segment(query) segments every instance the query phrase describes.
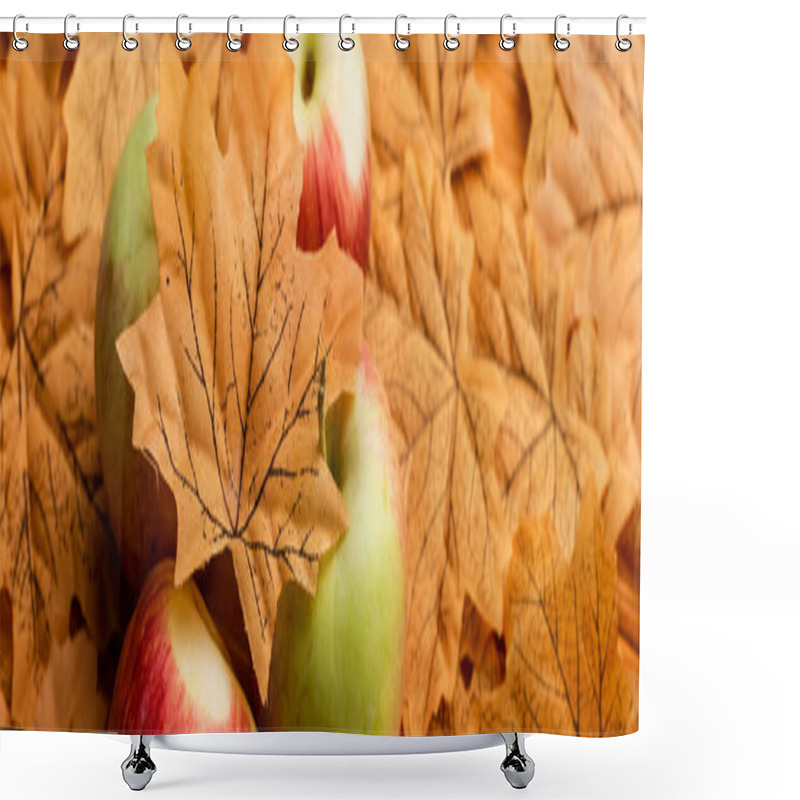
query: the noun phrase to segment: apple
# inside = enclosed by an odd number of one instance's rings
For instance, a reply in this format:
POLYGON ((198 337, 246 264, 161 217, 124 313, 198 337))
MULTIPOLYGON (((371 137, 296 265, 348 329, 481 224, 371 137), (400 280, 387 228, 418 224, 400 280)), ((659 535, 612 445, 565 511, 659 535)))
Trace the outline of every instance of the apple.
POLYGON ((119 550, 124 574, 134 593, 139 590, 150 566, 161 559, 175 554, 177 521, 174 497, 155 467, 132 444, 134 394, 124 374, 116 348, 117 339, 124 329, 136 321, 159 290, 159 259, 145 151, 156 135, 156 94, 148 100, 131 128, 119 159, 110 193, 105 221, 97 283, 95 323, 95 379, 97 426, 104 483, 110 521, 119 550))
POLYGON ((293 101, 294 122, 299 139, 304 149, 303 180, 299 209, 296 242, 301 250, 313 251, 320 248, 334 229, 339 244, 366 272, 369 247, 371 184, 369 141, 370 127, 366 72, 360 46, 344 53, 337 45, 338 38, 328 35, 306 35, 292 57, 295 63, 293 101))
POLYGON ((199 590, 191 578, 178 588, 173 584, 174 562, 166 558, 152 569, 144 585, 135 610, 126 631, 116 677, 109 718, 109 729, 121 733, 148 734, 255 731, 255 723, 244 693, 231 667, 218 633, 208 613, 199 590))
POLYGON ((321 558, 315 596, 311 596, 296 582, 287 583, 280 595, 274 634, 266 716, 270 727, 282 729, 318 729, 387 734, 398 734, 400 719, 406 607, 404 580, 405 515, 399 471, 391 440, 388 401, 366 344, 362 345, 354 394, 343 395, 329 410, 323 427, 328 464, 346 503, 350 525, 337 544, 321 558))

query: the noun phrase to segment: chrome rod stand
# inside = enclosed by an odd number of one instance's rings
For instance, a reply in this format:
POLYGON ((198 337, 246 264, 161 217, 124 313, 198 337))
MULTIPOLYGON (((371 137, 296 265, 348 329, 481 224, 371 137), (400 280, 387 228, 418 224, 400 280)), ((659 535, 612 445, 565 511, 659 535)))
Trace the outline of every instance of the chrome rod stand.
POLYGON ((534 777, 535 764, 525 751, 523 735, 516 733, 502 733, 502 737, 506 747, 506 757, 501 764, 501 770, 512 787, 518 789, 524 789, 534 777))
POLYGON ((139 791, 145 788, 149 783, 156 771, 156 766, 150 755, 150 747, 153 737, 152 735, 131 735, 131 747, 130 754, 121 765, 122 775, 127 785, 134 791, 139 791))

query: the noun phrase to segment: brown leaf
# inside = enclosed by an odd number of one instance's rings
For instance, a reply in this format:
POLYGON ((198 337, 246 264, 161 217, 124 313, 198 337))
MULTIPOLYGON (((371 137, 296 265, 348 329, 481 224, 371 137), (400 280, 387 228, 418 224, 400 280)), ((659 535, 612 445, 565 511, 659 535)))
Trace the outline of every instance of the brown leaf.
POLYGON ((641 247, 642 147, 642 83, 644 47, 640 47, 632 59, 619 59, 619 52, 608 53, 609 37, 587 37, 573 55, 553 62, 549 71, 540 64, 529 70, 528 82, 533 110, 544 93, 551 98, 544 125, 533 125, 526 172, 526 193, 532 218, 530 233, 541 270, 571 270, 575 286, 569 315, 594 318, 609 372, 612 435, 604 443, 612 442, 638 493, 641 443, 640 425, 642 269, 641 247), (548 75, 546 89, 541 86, 541 75, 548 75), (544 128, 547 138, 534 143, 544 128))
POLYGON ((514 530, 522 516, 550 512, 566 555, 570 553, 582 491, 589 473, 593 471, 604 490, 608 475, 601 441, 591 426, 570 406, 567 365, 572 284, 570 269, 543 273, 544 279, 538 280, 530 265, 538 254, 526 252, 521 243, 515 200, 509 201, 497 167, 487 163, 479 170, 464 172, 457 186, 461 214, 470 230, 475 232, 476 266, 472 276, 470 295, 474 311, 471 321, 472 337, 478 350, 503 368, 505 388, 510 398, 496 441, 496 461, 505 500, 506 521, 510 530, 514 530))
POLYGON ((442 183, 448 182, 451 174, 492 148, 492 128, 486 94, 475 74, 475 50, 477 37, 466 37, 457 51, 449 53, 442 48, 441 37, 433 35, 414 36, 413 53, 398 53, 393 46, 393 37, 365 37, 366 62, 379 61, 381 68, 368 70, 373 143, 382 167, 388 162, 401 166, 406 149, 424 150, 434 162, 436 171, 442 183))
POLYGON ((481 165, 483 174, 496 184, 515 215, 522 213, 524 202, 522 176, 524 171, 531 130, 531 111, 530 100, 517 48, 509 52, 498 47, 496 37, 482 36, 478 38, 475 56, 475 69, 476 77, 484 91, 488 105, 487 112, 493 128, 493 148, 490 159, 485 159, 481 165))
POLYGON ((574 551, 570 560, 564 558, 548 515, 523 521, 516 535, 507 588, 504 630, 508 646, 506 682, 480 711, 484 726, 581 735, 608 736, 632 732, 637 728, 634 697, 635 666, 625 662, 619 647, 616 599, 616 556, 603 530, 602 513, 594 483, 590 480, 582 502, 574 551))
POLYGON ((55 646, 40 688, 37 693, 30 727, 39 730, 97 731, 105 729, 108 712, 109 700, 98 687, 98 655, 97 648, 85 629, 81 629, 74 636, 55 646))
POLYGON ((631 470, 623 455, 617 449, 617 434, 614 423, 620 418, 619 410, 612 409, 611 398, 612 386, 606 355, 599 342, 595 318, 582 317, 575 321, 568 338, 568 405, 598 433, 605 449, 609 466, 609 481, 603 503, 605 528, 613 543, 627 522, 638 501, 639 495, 639 482, 638 473, 631 470))
POLYGON ((158 63, 154 58, 154 43, 140 36, 140 46, 120 57, 120 37, 117 33, 92 34, 91 49, 79 47, 73 75, 64 100, 64 113, 68 145, 65 180, 65 198, 62 225, 65 241, 71 241, 91 228, 101 235, 107 202, 118 160, 131 125, 146 100, 156 88, 158 63))
POLYGON ((135 392, 134 443, 153 457, 176 497, 178 516, 176 583, 180 583, 225 548, 231 549, 251 652, 262 700, 266 695, 276 605, 283 583, 292 579, 314 592, 319 558, 347 527, 346 508, 321 453, 318 437, 317 400, 323 359, 327 359, 326 404, 354 385, 360 342, 362 282, 359 268, 338 249, 333 238, 316 254, 299 253, 294 244, 302 164, 292 118, 291 64, 287 61, 248 61, 240 80, 253 82, 234 97, 228 153, 221 152, 201 70, 186 74, 180 63, 162 63, 157 138, 148 156, 161 268, 161 292, 141 318, 118 339, 118 352, 135 392), (254 106, 250 98, 258 90, 265 103, 254 106))
POLYGON ((408 612, 403 729, 409 736, 425 732, 442 696, 450 697, 455 681, 463 599, 468 592, 485 617, 499 628, 503 607, 497 587, 503 583, 510 548, 493 467, 493 440, 505 407, 500 372, 489 361, 474 358, 469 347, 467 324, 469 282, 474 252, 471 235, 456 225, 452 197, 427 159, 418 164, 409 151, 404 163, 402 205, 403 273, 408 285, 408 308, 401 308, 373 282, 368 283, 365 334, 377 363, 403 443, 400 459, 407 486, 407 582, 408 612))
POLYGON ((487 90, 479 84, 475 63, 476 43, 472 38, 464 40, 458 51, 449 53, 443 50, 439 36, 424 35, 415 37, 413 52, 398 53, 393 46, 393 37, 364 37, 370 98, 372 166, 371 247, 370 270, 384 293, 394 299, 401 310, 406 310, 410 301, 404 266, 402 204, 405 181, 403 176, 406 151, 411 150, 426 172, 436 173, 449 193, 451 178, 492 150, 493 136, 487 90))
POLYGON ((79 604, 95 646, 104 646, 117 623, 118 608, 114 550, 106 525, 94 428, 94 391, 92 323, 99 237, 87 237, 67 247, 61 236, 65 142, 61 110, 61 92, 70 61, 56 58, 54 64, 35 64, 24 58, 5 69, 0 77, 0 92, 4 107, 4 134, 0 146, 0 206, 3 210, 0 232, 6 298, 0 350, 0 575, 0 593, 8 600, 4 609, 4 641, 10 651, 3 664, 4 692, 15 724, 29 725, 52 653, 66 641, 73 599, 79 604))
POLYGON ((505 684, 507 669, 506 643, 504 637, 488 624, 468 598, 465 600, 459 651, 459 675, 452 701, 452 726, 448 733, 479 733, 491 727, 484 718, 484 708, 487 698, 505 684))

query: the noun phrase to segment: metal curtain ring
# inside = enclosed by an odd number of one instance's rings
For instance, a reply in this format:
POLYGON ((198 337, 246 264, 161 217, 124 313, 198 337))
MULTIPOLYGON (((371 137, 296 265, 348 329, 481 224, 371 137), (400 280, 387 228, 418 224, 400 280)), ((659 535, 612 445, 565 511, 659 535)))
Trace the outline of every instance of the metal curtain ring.
MULTIPOLYGON (((400 14, 395 19, 395 39, 394 46, 399 51, 406 51, 410 46, 410 39, 399 35, 399 21, 402 19, 407 19, 407 16, 400 14)), ((408 32, 410 35, 410 24, 408 24, 408 32)))
POLYGON ((299 46, 299 42, 296 38, 288 37, 288 24, 290 20, 294 20, 297 18, 291 15, 288 15, 284 18, 283 31, 284 40, 282 45, 285 51, 289 52, 293 52, 297 50, 299 46))
MULTIPOLYGON (((25 19, 24 15, 18 14, 14 16, 12 25, 13 41, 12 45, 14 49, 19 52, 26 50, 29 44, 28 40, 18 36, 17 31, 18 21, 21 19, 25 19)), ((27 23, 26 28, 27 30, 27 23)))
MULTIPOLYGON (((67 14, 64 19, 64 40, 63 45, 66 50, 71 51, 77 50, 79 46, 79 42, 77 38, 70 35, 68 29, 69 20, 77 18, 75 14, 67 14)), ((79 25, 75 28, 79 31, 79 25)))
MULTIPOLYGON (((355 46, 355 42, 352 38, 343 36, 343 26, 344 20, 348 19, 352 20, 352 16, 345 14, 339 18, 339 40, 338 45, 341 50, 346 51, 352 50, 355 46)), ((355 26, 353 23, 353 33, 355 30, 355 26)))
MULTIPOLYGON (((500 48, 506 51, 512 50, 515 46, 516 40, 504 34, 504 23, 506 19, 512 19, 512 14, 503 14, 500 19, 500 40, 499 44, 500 48)), ((512 21, 512 36, 516 34, 516 24, 512 21)))
MULTIPOLYGON (((226 44, 227 49, 231 52, 237 52, 242 49, 243 44, 242 40, 232 35, 231 30, 231 24, 233 20, 239 19, 238 15, 232 15, 228 17, 227 26, 227 36, 228 40, 226 44)), ((243 29, 240 25, 240 31, 243 29)))
POLYGON ((123 18, 122 25, 122 48, 129 52, 138 48, 138 41, 136 38, 128 36, 127 31, 127 21, 134 18, 134 15, 130 14, 126 14, 123 18))
MULTIPOLYGON (((561 52, 566 51, 570 45, 569 39, 559 36, 558 27, 559 20, 568 18, 566 14, 560 14, 555 17, 554 30, 555 39, 554 40, 554 45, 555 49, 561 52)), ((567 37, 570 33, 570 23, 567 21, 567 37)))
MULTIPOLYGON (((621 52, 626 52, 630 50, 632 46, 631 40, 620 36, 620 24, 623 19, 629 19, 628 15, 621 15, 617 18, 616 25, 616 36, 617 40, 615 44, 616 49, 621 52)), ((629 26, 629 34, 630 32, 630 24, 629 26)))
MULTIPOLYGON (((190 48, 192 43, 190 39, 182 35, 180 28, 181 20, 188 18, 188 14, 179 14, 176 19, 176 48, 182 51, 186 51, 190 48)), ((189 25, 189 32, 191 35, 191 22, 189 25)))
POLYGON ((457 19, 456 14, 447 14, 444 20, 444 36, 443 47, 449 51, 457 50, 460 45, 460 41, 457 37, 460 30, 460 23, 456 22, 456 37, 451 37, 448 32, 448 24, 450 19, 457 19))

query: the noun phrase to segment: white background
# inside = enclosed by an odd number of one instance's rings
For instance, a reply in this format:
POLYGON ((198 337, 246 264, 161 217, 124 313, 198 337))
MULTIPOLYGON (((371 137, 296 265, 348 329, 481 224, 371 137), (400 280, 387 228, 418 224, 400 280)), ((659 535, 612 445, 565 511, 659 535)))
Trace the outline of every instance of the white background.
MULTIPOLYGON (((640 733, 604 742, 544 736, 528 740, 538 771, 527 795, 539 798, 798 798, 800 683, 797 679, 800 631, 800 522, 798 518, 800 431, 798 300, 800 293, 797 96, 799 11, 795 3, 776 10, 762 3, 617 2, 514 3, 501 7, 486 0, 409 0, 402 5, 349 0, 346 7, 307 0, 267 4, 238 0, 233 8, 214 1, 137 0, 127 7, 114 0, 27 0, 29 5, 4 9, 4 14, 165 15, 362 15, 536 15, 647 16, 645 87, 643 480, 640 733)), ((155 797, 234 798, 509 797, 511 792, 499 771, 501 749, 473 753, 403 757, 303 758, 202 755, 154 751, 159 771, 146 791, 155 797)), ((96 735, 3 732, 0 750, 0 794, 4 798, 41 797, 129 797, 118 770, 127 745, 96 735)))

